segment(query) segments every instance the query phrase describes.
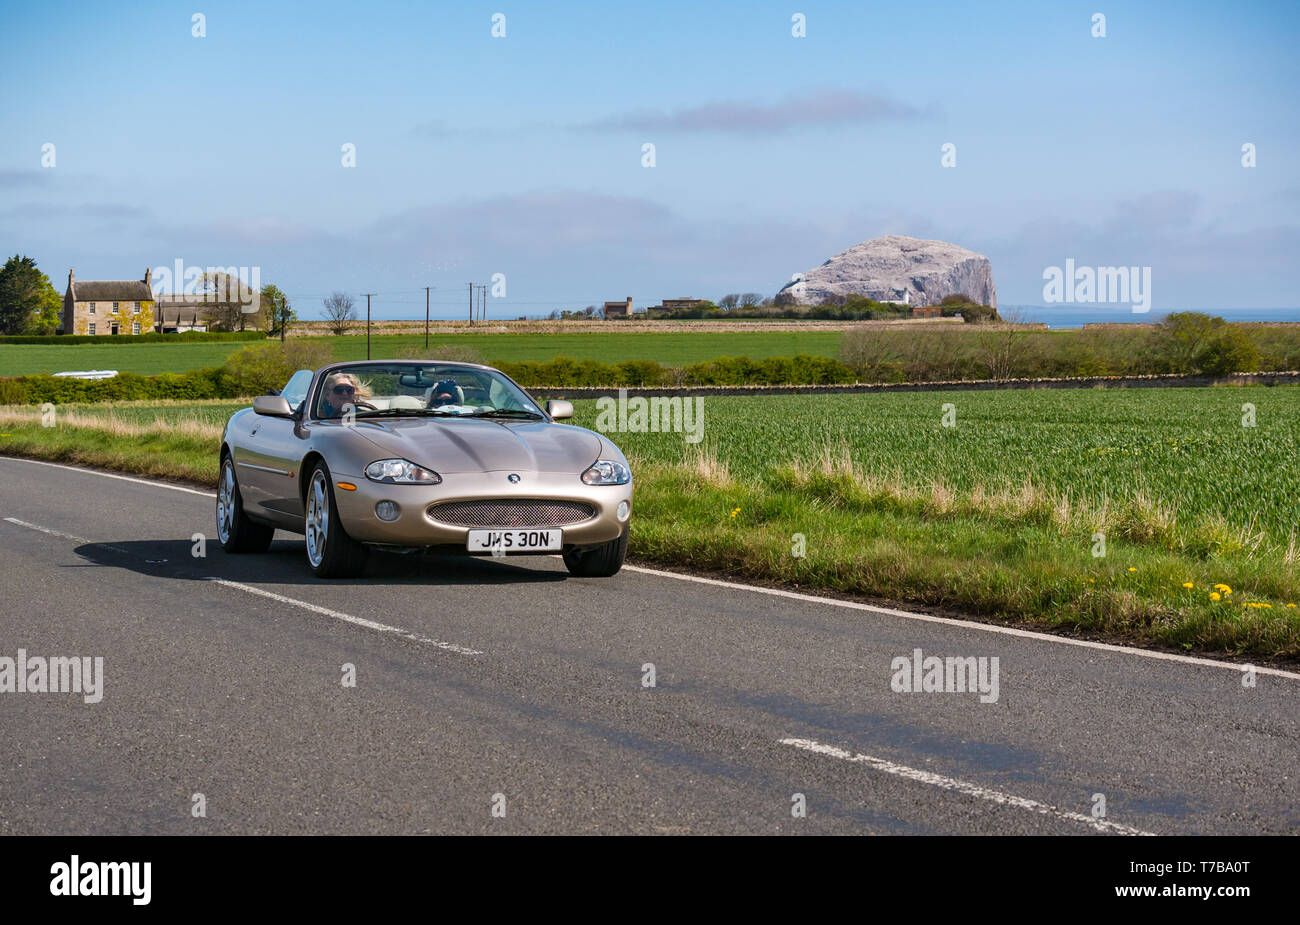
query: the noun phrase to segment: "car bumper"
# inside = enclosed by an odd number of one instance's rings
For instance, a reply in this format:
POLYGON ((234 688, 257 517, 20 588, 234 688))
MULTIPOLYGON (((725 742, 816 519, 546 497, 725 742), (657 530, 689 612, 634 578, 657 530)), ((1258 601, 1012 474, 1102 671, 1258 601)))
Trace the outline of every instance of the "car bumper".
POLYGON ((574 524, 561 524, 565 545, 594 545, 615 539, 625 530, 631 514, 633 485, 587 486, 574 474, 521 473, 520 483, 509 483, 506 470, 476 473, 455 473, 443 476, 443 483, 433 486, 376 483, 358 475, 333 473, 335 502, 345 530, 355 540, 366 543, 413 547, 452 545, 465 546, 469 529, 501 529, 497 526, 452 524, 434 519, 428 511, 432 505, 454 501, 510 500, 565 501, 583 502, 594 508, 594 515, 574 524), (379 519, 374 509, 380 501, 391 501, 399 507, 398 519, 388 522, 379 519), (618 510, 621 502, 627 502, 627 516, 620 520, 618 510), (356 486, 354 490, 341 489, 339 482, 356 486))

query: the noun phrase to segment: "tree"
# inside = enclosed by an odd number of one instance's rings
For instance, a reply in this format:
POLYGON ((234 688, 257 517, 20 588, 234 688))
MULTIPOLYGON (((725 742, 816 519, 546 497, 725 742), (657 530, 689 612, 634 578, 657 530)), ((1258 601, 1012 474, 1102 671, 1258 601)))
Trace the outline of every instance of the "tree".
POLYGON ((718 302, 718 306, 724 310, 729 311, 737 306, 740 302, 740 295, 737 293, 730 293, 723 296, 718 302))
POLYGON ((1214 375, 1253 371, 1259 368, 1259 352, 1244 330, 1227 322, 1223 318, 1196 312, 1177 312, 1169 314, 1162 322, 1160 329, 1163 352, 1172 371, 1183 373, 1202 373, 1214 375))
POLYGON ((244 312, 245 305, 252 305, 255 294, 242 280, 222 271, 205 272, 200 281, 200 293, 203 297, 210 324, 220 329, 228 331, 243 331, 252 313, 244 312))
POLYGON ((32 258, 15 255, 6 262, 0 272, 0 334, 53 334, 58 325, 61 300, 46 275, 40 271, 32 258))
POLYGON ((763 301, 763 297, 761 293, 747 292, 740 295, 740 306, 748 308, 758 305, 763 301))
POLYGON ((983 326, 987 329, 974 336, 978 337, 978 348, 981 354, 980 361, 987 368, 990 379, 1010 379, 1016 370, 1022 358, 1028 330, 1023 323, 1023 312, 1011 311, 1000 325, 988 324, 983 326))
POLYGON ((274 284, 265 284, 260 291, 260 300, 258 316, 259 324, 268 334, 276 334, 278 321, 276 312, 278 308, 288 296, 274 284))
POLYGON ((353 297, 346 293, 336 291, 323 301, 324 311, 324 317, 331 332, 336 335, 345 335, 357 319, 357 311, 353 297))

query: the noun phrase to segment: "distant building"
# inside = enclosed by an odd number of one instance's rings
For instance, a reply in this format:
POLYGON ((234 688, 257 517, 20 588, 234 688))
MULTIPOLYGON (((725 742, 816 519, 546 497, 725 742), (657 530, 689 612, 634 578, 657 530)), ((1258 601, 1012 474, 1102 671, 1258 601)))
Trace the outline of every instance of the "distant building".
POLYGON ((67 334, 82 335, 134 335, 153 332, 155 327, 154 305, 155 299, 151 287, 151 270, 147 268, 143 280, 121 281, 75 281, 74 271, 70 267, 62 314, 62 331, 67 334))
POLYGON ((911 317, 940 317, 942 314, 942 307, 938 304, 923 306, 916 306, 911 309, 911 317))
POLYGON ((693 298, 680 298, 678 299, 664 299, 660 305, 650 307, 649 311, 670 311, 676 309, 690 308, 703 303, 708 300, 693 298))
POLYGON ((216 305, 209 299, 197 294, 192 295, 158 294, 157 311, 160 333, 179 333, 189 331, 199 331, 204 332, 209 330, 216 305))
POLYGON ((603 313, 605 319, 622 318, 626 318, 631 316, 633 309, 633 302, 632 297, 628 296, 625 301, 607 302, 603 302, 603 313))

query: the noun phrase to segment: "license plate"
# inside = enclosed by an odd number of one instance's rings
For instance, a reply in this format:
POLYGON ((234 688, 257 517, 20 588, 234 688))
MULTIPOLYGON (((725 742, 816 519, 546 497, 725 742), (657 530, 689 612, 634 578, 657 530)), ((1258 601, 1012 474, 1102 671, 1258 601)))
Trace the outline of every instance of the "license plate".
POLYGON ((474 553, 490 553, 498 555, 514 552, 557 552, 562 550, 562 529, 515 529, 513 530, 468 530, 467 547, 468 551, 474 553))

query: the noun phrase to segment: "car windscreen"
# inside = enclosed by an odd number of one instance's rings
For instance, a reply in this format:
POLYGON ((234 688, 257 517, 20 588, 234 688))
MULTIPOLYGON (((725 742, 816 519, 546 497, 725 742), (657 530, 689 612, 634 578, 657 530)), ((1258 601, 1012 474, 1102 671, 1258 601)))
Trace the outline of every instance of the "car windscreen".
POLYGON ((542 418, 542 413, 530 399, 504 375, 494 370, 429 363, 378 362, 348 366, 325 371, 312 408, 316 417, 327 419, 339 418, 350 413, 356 418, 407 415, 542 418))

